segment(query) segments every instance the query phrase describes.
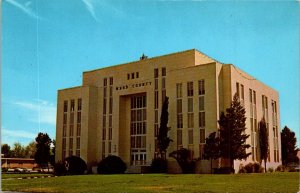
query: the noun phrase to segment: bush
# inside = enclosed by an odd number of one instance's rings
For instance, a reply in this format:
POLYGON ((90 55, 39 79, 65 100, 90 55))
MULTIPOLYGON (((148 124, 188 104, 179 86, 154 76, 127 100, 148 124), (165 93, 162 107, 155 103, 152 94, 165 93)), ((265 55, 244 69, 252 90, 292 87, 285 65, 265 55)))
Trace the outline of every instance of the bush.
POLYGON ((285 171, 285 167, 283 165, 279 165, 276 169, 275 171, 278 172, 284 172, 285 171))
POLYGON ((195 161, 190 159, 191 151, 187 149, 183 148, 180 149, 173 152, 169 154, 169 156, 175 158, 180 166, 184 174, 191 173, 195 173, 195 161))
POLYGON ((247 171, 243 165, 241 164, 239 168, 239 172, 237 173, 247 173, 247 171))
POLYGON ((8 168, 6 167, 2 167, 1 170, 1 172, 8 172, 8 168))
POLYGON ((125 172, 127 168, 126 164, 123 161, 120 157, 116 156, 109 156, 102 160, 101 160, 99 164, 98 163, 97 172, 100 174, 121 174, 125 172))
POLYGON ((249 163, 243 167, 240 168, 240 172, 238 173, 261 173, 265 170, 264 169, 259 163, 249 163))
POLYGON ((167 165, 167 160, 160 158, 156 158, 152 160, 151 166, 150 168, 152 169, 150 169, 152 173, 165 173, 167 172, 167 168, 168 164, 167 165))
POLYGON ((269 169, 268 167, 268 172, 270 173, 274 172, 274 169, 270 167, 269 169))
POLYGON ((67 163, 66 162, 66 166, 67 174, 74 175, 80 175, 84 174, 87 169, 87 165, 84 160, 79 157, 75 156, 71 156, 65 159, 67 163))
POLYGON ((213 173, 216 174, 230 174, 235 172, 233 168, 229 167, 223 167, 219 168, 215 168, 213 173))
POLYGON ((54 174, 57 176, 61 176, 66 175, 66 170, 64 162, 60 161, 58 161, 58 162, 54 164, 54 174))

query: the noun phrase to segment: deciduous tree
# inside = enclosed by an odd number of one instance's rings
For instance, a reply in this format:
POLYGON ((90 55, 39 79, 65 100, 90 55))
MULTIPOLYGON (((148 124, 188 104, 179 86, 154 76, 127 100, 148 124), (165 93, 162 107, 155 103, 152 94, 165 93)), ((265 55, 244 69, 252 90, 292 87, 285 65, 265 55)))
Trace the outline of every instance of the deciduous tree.
POLYGON ((4 157, 7 158, 11 157, 12 155, 11 147, 7 144, 3 144, 1 147, 1 153, 4 154, 4 157))
POLYGON ((51 140, 47 133, 38 133, 38 135, 35 140, 36 140, 36 152, 34 157, 37 164, 38 164, 43 167, 43 166, 47 166, 48 168, 48 164, 50 156, 50 148, 51 140))

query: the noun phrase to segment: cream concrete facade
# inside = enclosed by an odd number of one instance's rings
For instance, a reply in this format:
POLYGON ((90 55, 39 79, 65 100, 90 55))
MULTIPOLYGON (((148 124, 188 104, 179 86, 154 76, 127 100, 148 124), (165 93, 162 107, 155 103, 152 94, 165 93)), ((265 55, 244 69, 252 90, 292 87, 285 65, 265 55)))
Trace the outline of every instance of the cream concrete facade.
MULTIPOLYGON (((194 158, 202 157, 204 140, 210 133, 218 130, 218 121, 220 113, 228 108, 232 99, 238 88, 240 98, 246 110, 246 133, 250 135, 247 141, 252 147, 246 151, 254 152, 254 156, 250 155, 247 160, 235 161, 235 169, 238 170, 240 164, 245 164, 249 162, 260 161, 258 145, 257 126, 263 116, 267 119, 269 132, 270 152, 268 167, 275 167, 281 164, 279 100, 279 93, 237 68, 231 64, 223 64, 194 49, 152 58, 144 58, 138 61, 123 64, 86 72, 83 73, 83 85, 79 87, 58 90, 56 141, 56 161, 64 159, 72 154, 77 155, 84 159, 90 167, 108 155, 118 155, 130 166, 150 165, 151 161, 154 157, 156 152, 155 137, 159 123, 162 102, 165 95, 169 97, 169 115, 170 137, 173 141, 168 148, 168 152, 172 152, 178 148, 183 147, 192 150, 194 158), (261 100, 265 101, 264 106, 261 100)), ((209 161, 201 161, 203 173, 210 172, 204 169, 209 167, 209 161)))

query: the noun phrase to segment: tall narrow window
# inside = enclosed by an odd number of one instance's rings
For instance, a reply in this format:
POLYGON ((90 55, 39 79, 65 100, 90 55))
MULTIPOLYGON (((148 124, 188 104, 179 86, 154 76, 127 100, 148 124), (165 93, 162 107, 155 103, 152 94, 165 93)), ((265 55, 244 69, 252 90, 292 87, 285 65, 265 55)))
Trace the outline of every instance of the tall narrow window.
POLYGON ((199 155, 200 159, 203 159, 203 152, 205 141, 206 134, 205 131, 205 82, 202 78, 202 80, 199 80, 198 83, 199 93, 198 91, 199 97, 199 134, 200 132, 199 141, 199 155))
POLYGON ((187 96, 193 96, 193 82, 188 82, 187 85, 187 96))
POLYGON ((67 112, 68 110, 68 101, 64 101, 64 112, 67 112))
POLYGON ((162 76, 166 76, 166 68, 164 66, 162 69, 162 76))
POLYGON ((237 81, 236 86, 236 92, 238 96, 240 96, 239 89, 239 83, 237 81))
POLYGON ((204 95, 205 93, 205 84, 204 80, 199 80, 198 83, 199 95, 204 95))
POLYGON ((177 83, 176 86, 176 91, 177 95, 176 93, 177 99, 177 128, 183 128, 183 121, 182 106, 182 83, 177 83))

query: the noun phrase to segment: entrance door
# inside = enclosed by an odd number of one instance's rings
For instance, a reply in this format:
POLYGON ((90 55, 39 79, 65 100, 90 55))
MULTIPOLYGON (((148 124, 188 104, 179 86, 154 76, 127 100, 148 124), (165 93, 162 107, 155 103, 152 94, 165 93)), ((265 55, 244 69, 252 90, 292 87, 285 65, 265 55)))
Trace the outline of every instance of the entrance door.
POLYGON ((132 96, 131 99, 131 110, 130 129, 131 143, 131 147, 130 151, 131 155, 131 165, 145 165, 146 163, 146 117, 147 119, 146 112, 146 95, 140 95, 136 96, 132 96))

